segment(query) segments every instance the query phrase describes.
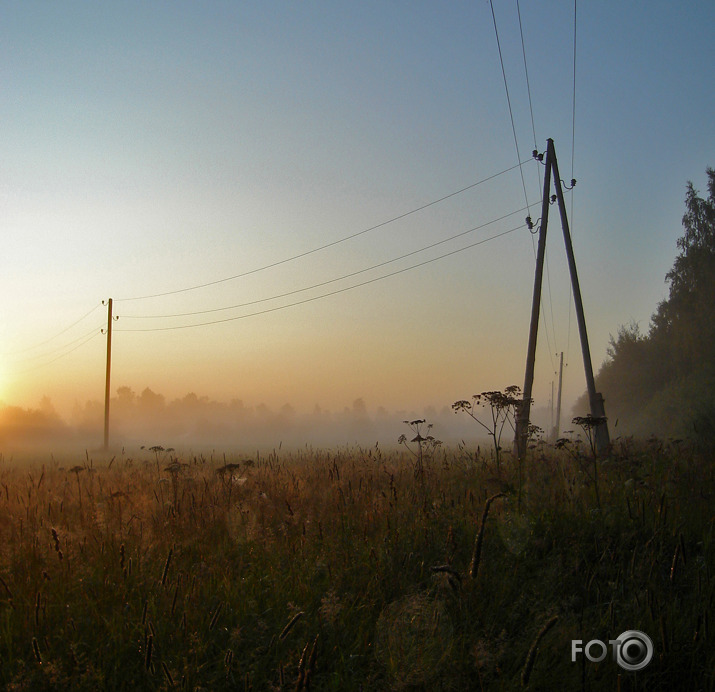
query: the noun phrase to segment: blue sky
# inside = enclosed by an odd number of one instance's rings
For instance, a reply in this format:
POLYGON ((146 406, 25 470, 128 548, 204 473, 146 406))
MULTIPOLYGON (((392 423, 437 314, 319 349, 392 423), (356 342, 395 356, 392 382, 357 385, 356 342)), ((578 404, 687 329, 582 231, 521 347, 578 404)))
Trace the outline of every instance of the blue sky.
MULTIPOLYGON (((542 169, 528 158, 552 136, 564 180, 579 180, 568 201, 595 369, 602 363, 610 334, 633 318, 646 328, 651 314, 667 293, 664 276, 674 260, 687 179, 704 189, 706 165, 715 165, 713 74, 715 7, 711 2, 577 3, 574 118, 574 3, 553 1, 520 5, 531 100, 529 104, 516 2, 493 2, 518 144, 514 141, 490 2, 235 3, 231 2, 4 3, 0 30, 4 155, 0 177, 4 289, 0 298, 0 400, 33 407, 45 393, 64 411, 75 401, 102 398, 104 382, 103 298, 115 298, 114 384, 179 396, 189 391, 256 404, 341 407, 362 396, 370 407, 409 408, 446 405, 484 389, 523 383, 535 253, 521 213, 412 257, 325 287, 215 315, 231 318, 347 287, 521 226, 512 233, 416 269, 309 303, 216 325, 167 331, 135 332, 129 329, 195 324, 212 319, 212 314, 167 319, 131 317, 198 311, 261 300, 360 271, 520 210, 527 204, 517 168, 427 209, 318 252, 309 251, 375 226, 526 161, 522 170, 533 218, 538 216, 542 169), (135 302, 123 299, 181 290, 276 264, 281 265, 208 287, 135 302)), ((567 396, 573 398, 585 388, 559 227, 551 215, 546 317, 542 323, 534 394, 540 406, 549 401, 556 351, 567 351, 567 396)))

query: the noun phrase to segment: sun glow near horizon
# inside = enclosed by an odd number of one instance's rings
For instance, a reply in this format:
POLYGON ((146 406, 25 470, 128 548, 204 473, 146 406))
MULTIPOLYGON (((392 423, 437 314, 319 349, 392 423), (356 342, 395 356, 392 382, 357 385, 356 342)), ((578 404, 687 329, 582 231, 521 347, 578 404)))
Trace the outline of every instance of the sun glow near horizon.
MULTIPOLYGON (((629 4, 608 2, 579 7, 579 45, 575 52, 573 13, 501 7, 496 15, 511 100, 508 105, 490 7, 456 1, 447 13, 428 4, 340 3, 327 6, 232 3, 109 6, 57 5, 28 1, 7 6, 0 29, 7 76, 0 108, 5 136, 2 218, 4 230, 0 399, 32 409, 47 395, 61 415, 104 400, 106 299, 115 300, 111 388, 150 389, 172 400, 191 392, 223 402, 237 397, 254 406, 343 409, 357 399, 396 411, 445 406, 481 391, 523 384, 536 252, 523 217, 539 218, 543 170, 530 153, 554 139, 563 177, 580 181, 566 194, 595 371, 606 356, 609 335, 631 320, 647 321, 661 298, 681 227, 683 183, 713 163, 712 98, 707 83, 713 7, 675 13, 667 3, 652 8, 647 28, 629 4), (212 326, 160 331, 225 317, 236 320, 212 326), (634 44, 644 60, 632 61, 634 44)), ((563 246, 556 227, 549 234, 534 388, 535 407, 548 404, 561 350, 566 354, 564 408, 585 389, 563 246)))

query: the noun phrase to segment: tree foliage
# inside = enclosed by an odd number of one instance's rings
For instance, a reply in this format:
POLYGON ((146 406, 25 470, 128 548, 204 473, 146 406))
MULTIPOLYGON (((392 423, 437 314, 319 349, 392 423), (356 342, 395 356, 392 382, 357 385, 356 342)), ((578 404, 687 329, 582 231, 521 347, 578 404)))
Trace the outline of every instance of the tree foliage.
MULTIPOLYGON (((642 333, 637 323, 620 326, 616 337, 611 336, 606 359, 597 376, 597 388, 604 394, 610 421, 618 419, 627 433, 638 434, 680 435, 693 433, 696 420, 715 419, 715 266, 715 169, 707 168, 707 197, 701 196, 691 181, 687 184, 685 200, 686 211, 682 219, 684 233, 677 241, 678 253, 665 279, 669 289, 668 297, 660 303, 652 317, 648 334, 642 333)), ((582 397, 576 405, 578 410, 585 410, 587 398, 582 397)))

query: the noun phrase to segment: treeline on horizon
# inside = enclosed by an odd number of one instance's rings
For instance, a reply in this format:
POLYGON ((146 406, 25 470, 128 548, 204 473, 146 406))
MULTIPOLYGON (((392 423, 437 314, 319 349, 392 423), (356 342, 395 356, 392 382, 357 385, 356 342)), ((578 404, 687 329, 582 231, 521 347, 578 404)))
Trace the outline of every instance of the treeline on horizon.
MULTIPOLYGON (((691 181, 687 185, 685 202, 686 210, 682 220, 684 232, 677 242, 679 252, 665 279, 669 287, 668 298, 659 303, 645 334, 636 322, 620 326, 616 336, 611 336, 606 359, 596 377, 596 389, 603 394, 612 437, 619 435, 695 438, 707 443, 715 440, 715 169, 707 168, 708 197, 701 197, 691 181)), ((585 394, 576 403, 575 410, 587 412, 588 400, 585 394)))
MULTIPOLYGON (((310 412, 300 412, 288 403, 276 409, 264 404, 248 405, 238 398, 223 402, 193 393, 171 400, 147 387, 137 394, 131 387, 121 386, 110 400, 110 448, 159 445, 179 449, 194 448, 240 449, 247 451, 258 448, 269 449, 280 446, 302 447, 307 444, 322 447, 359 444, 388 446, 396 445, 400 434, 408 431, 403 421, 426 417, 434 427, 434 434, 446 442, 455 443, 463 439, 473 443, 480 431, 464 417, 455 415, 450 407, 390 411, 379 405, 371 415, 363 398, 356 398, 351 405, 334 412, 316 405, 310 412)), ((48 397, 44 397, 36 409, 0 405, 0 442, 6 449, 50 447, 60 450, 80 447, 97 448, 103 443, 104 403, 94 400, 77 405, 66 421, 56 410, 48 397)))

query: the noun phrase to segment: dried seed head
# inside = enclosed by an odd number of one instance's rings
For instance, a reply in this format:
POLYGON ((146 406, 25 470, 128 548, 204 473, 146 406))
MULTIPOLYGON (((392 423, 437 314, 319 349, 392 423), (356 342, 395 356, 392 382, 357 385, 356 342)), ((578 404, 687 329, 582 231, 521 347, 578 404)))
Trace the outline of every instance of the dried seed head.
POLYGON ((538 646, 541 640, 550 629, 555 625, 559 618, 558 616, 553 616, 542 628, 537 635, 527 655, 521 679, 523 687, 527 687, 538 651, 538 646))
POLYGON ((220 614, 223 608, 224 604, 223 602, 220 602, 216 608, 212 616, 209 626, 209 630, 213 630, 218 620, 220 614))
POLYGON ((38 643, 36 638, 34 637, 33 636, 32 641, 33 653, 38 663, 42 664, 42 660, 40 651, 38 643))
POLYGON ((289 633, 298 620, 305 614, 301 611, 297 612, 285 627, 279 636, 279 640, 283 640, 289 633))
POLYGON ((173 551, 173 548, 171 548, 168 553, 167 557, 160 582, 162 586, 165 584, 168 573, 170 563, 173 551))
POLYGON ((149 635, 147 639, 146 650, 145 662, 145 666, 146 670, 150 670, 151 663, 153 644, 153 636, 149 635))

